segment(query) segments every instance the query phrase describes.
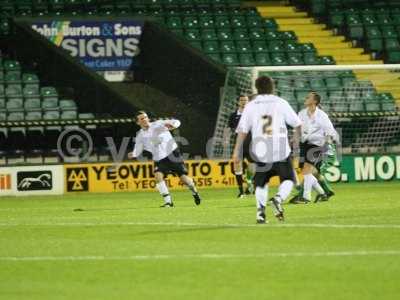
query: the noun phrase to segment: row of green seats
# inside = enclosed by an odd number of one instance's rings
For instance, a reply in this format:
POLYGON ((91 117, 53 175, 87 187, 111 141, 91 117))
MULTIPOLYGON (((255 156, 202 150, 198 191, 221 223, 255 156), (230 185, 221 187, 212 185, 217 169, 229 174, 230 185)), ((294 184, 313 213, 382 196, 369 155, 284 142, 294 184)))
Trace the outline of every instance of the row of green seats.
POLYGON ((308 8, 313 14, 318 15, 324 15, 328 12, 334 9, 344 9, 348 8, 353 9, 353 8, 364 9, 368 10, 372 8, 397 8, 399 5, 398 1, 394 0, 393 1, 387 0, 388 1, 382 0, 377 1, 375 0, 292 0, 293 3, 302 7, 308 8))
POLYGON ((76 102, 74 100, 66 99, 60 100, 59 102, 57 98, 47 98, 42 100, 39 98, 30 98, 25 100, 25 101, 21 98, 13 98, 6 101, 0 98, 0 111, 47 111, 51 110, 60 111, 68 111, 72 110, 76 112, 77 108, 76 102))
POLYGON ((335 64, 333 58, 328 56, 316 57, 311 58, 307 59, 297 55, 287 55, 284 53, 274 53, 270 54, 266 53, 239 53, 241 54, 233 53, 217 53, 208 53, 208 56, 213 60, 217 62, 232 66, 263 66, 270 65, 274 66, 297 65, 328 65, 335 64))
POLYGON ((351 78, 344 80, 338 77, 332 77, 324 79, 318 78, 309 81, 295 80, 293 82, 289 82, 286 80, 276 80, 276 84, 279 89, 284 90, 290 90, 294 89, 299 90, 315 90, 326 91, 330 90, 332 91, 336 91, 343 88, 347 84, 349 84, 350 80, 355 81, 355 78, 351 78))
POLYGON ((176 16, 171 17, 166 17, 164 22, 167 27, 171 29, 178 28, 200 28, 204 29, 211 28, 250 28, 248 29, 258 28, 265 29, 269 31, 277 31, 278 27, 274 19, 267 18, 265 19, 259 16, 253 16, 247 17, 235 16, 231 17, 225 16, 199 16, 201 17, 189 16, 182 17, 176 16))
POLYGON ((311 81, 320 78, 324 79, 333 78, 342 78, 343 80, 347 78, 355 78, 354 73, 350 70, 342 70, 338 71, 279 71, 269 72, 261 71, 258 76, 270 76, 276 80, 285 79, 291 81, 301 82, 304 81, 311 81), (298 80, 301 78, 303 80, 298 80))
POLYGON ((221 29, 205 29, 201 30, 197 29, 171 29, 172 32, 178 35, 183 36, 189 40, 201 40, 206 41, 211 40, 228 41, 232 40, 241 41, 245 41, 249 40, 256 41, 269 41, 269 45, 271 43, 280 44, 283 48, 285 45, 294 45, 290 48, 296 47, 300 49, 295 49, 295 51, 303 51, 302 47, 310 49, 309 51, 314 51, 315 47, 309 44, 305 44, 306 46, 301 46, 296 43, 297 37, 292 31, 274 32, 259 30, 236 29, 232 30, 229 28, 223 28, 221 29))
POLYGON ((82 114, 75 111, 70 110, 68 111, 48 111, 44 112, 36 111, 32 111, 24 113, 25 112, 9 112, 11 113, 0 112, 0 121, 28 121, 51 120, 65 120, 88 119, 93 119, 95 116, 91 113, 82 114))
POLYGON ((20 71, 14 71, 4 72, 0 69, 0 85, 3 84, 19 84, 30 85, 39 84, 39 79, 37 75, 33 73, 23 73, 22 75, 20 71))
POLYGON ((172 29, 172 32, 178 35, 185 36, 189 40, 218 41, 229 41, 233 40, 240 41, 250 41, 253 43, 258 43, 263 42, 267 44, 271 43, 280 44, 284 47, 292 48, 296 51, 316 51, 314 45, 309 43, 299 44, 296 42, 297 38, 295 34, 291 31, 277 32, 270 32, 257 29, 252 30, 242 29, 233 29, 235 30, 225 29, 205 29, 201 30, 195 29, 189 29, 185 30, 181 29, 172 29), (269 43, 265 42, 269 40, 269 43))
POLYGON ((53 87, 43 87, 39 88, 38 86, 32 85, 28 85, 23 87, 19 84, 12 84, 4 88, 4 85, 0 85, 0 97, 15 98, 19 98, 26 97, 24 98, 36 97, 40 97, 44 99, 47 98, 58 98, 58 94, 57 90, 53 87))
POLYGON ((392 26, 373 26, 355 25, 352 25, 348 26, 348 35, 351 39, 360 40, 364 38, 384 38, 388 39, 393 38, 397 38, 400 34, 400 26, 396 27, 392 26))
POLYGON ((201 44, 201 48, 207 52, 269 52, 273 53, 280 52, 284 52, 289 54, 298 55, 306 54, 315 55, 316 51, 312 47, 308 47, 308 45, 299 44, 295 42, 287 42, 275 41, 267 42, 263 40, 257 40, 251 42, 247 40, 238 40, 234 41, 230 40, 224 40, 220 41, 212 40, 201 40, 193 37, 188 39, 192 42, 191 43, 197 47, 196 41, 201 44))
POLYGON ((11 5, 28 4, 37 5, 41 4, 58 5, 68 5, 66 6, 75 5, 100 5, 105 3, 118 4, 147 4, 170 5, 234 5, 238 6, 241 4, 241 0, 111 0, 107 1, 101 0, 0 0, 0 5, 11 5))
POLYGON ((356 12, 351 12, 348 14, 342 11, 335 12, 331 12, 329 18, 329 22, 331 26, 338 27, 342 27, 346 25, 358 25, 362 24, 367 25, 379 25, 383 26, 398 25, 400 24, 399 16, 400 12, 383 14, 383 13, 375 15, 370 13, 360 14, 356 12))

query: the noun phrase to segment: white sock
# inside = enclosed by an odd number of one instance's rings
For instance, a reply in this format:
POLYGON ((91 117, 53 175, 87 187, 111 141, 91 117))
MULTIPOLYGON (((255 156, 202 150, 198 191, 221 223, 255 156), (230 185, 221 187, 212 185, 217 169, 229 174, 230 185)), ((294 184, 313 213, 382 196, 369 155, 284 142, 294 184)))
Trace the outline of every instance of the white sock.
POLYGON ((323 189, 316 178, 314 177, 316 176, 312 175, 313 179, 313 181, 312 188, 313 188, 320 194, 325 194, 324 190, 323 189))
POLYGON ((285 201, 290 194, 294 185, 293 181, 289 180, 285 180, 280 184, 278 192, 276 195, 278 199, 278 201, 282 201, 281 202, 285 201))
POLYGON ((255 192, 256 202, 257 208, 266 207, 266 203, 268 196, 268 186, 263 187, 265 188, 257 187, 256 188, 255 192))
POLYGON ((311 200, 311 194, 313 183, 313 175, 311 174, 306 174, 308 175, 304 175, 304 190, 303 197, 308 200, 311 200))
POLYGON ((188 182, 187 186, 192 193, 194 195, 198 193, 198 192, 192 179, 190 177, 189 179, 189 184, 188 182))
POLYGON ((169 192, 168 188, 165 182, 166 181, 162 181, 158 183, 157 182, 156 186, 159 191, 159 193, 163 196, 165 203, 172 203, 172 200, 170 195, 169 192))

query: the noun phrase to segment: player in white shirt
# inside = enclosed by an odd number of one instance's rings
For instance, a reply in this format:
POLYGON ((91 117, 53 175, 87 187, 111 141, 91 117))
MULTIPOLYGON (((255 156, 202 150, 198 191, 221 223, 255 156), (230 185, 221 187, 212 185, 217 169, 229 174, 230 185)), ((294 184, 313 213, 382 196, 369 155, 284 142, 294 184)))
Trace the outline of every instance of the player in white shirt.
POLYGON ((321 173, 321 168, 329 150, 335 152, 331 144, 333 141, 338 142, 338 135, 334 127, 327 114, 319 108, 321 98, 319 94, 315 92, 310 92, 306 98, 305 103, 305 108, 299 112, 299 116, 302 121, 302 131, 300 149, 300 165, 304 178, 303 194, 296 198, 291 199, 290 203, 307 203, 311 201, 311 193, 313 188, 318 192, 315 202, 328 200, 328 198, 334 194, 321 175, 320 181, 312 174, 315 170, 321 173))
POLYGON ((293 187, 295 179, 294 170, 291 161, 291 149, 289 145, 287 125, 296 129, 295 139, 297 145, 297 140, 300 134, 301 121, 286 100, 274 95, 274 84, 272 79, 267 76, 262 76, 257 79, 255 83, 258 94, 251 102, 247 104, 244 110, 237 129, 238 135, 233 155, 233 159, 236 164, 240 163, 241 159, 240 155, 245 138, 250 131, 252 135, 251 153, 256 164, 256 173, 254 179, 256 188, 255 192, 257 209, 256 219, 257 223, 266 223, 265 209, 268 196, 268 184, 271 177, 279 175, 281 184, 276 195, 269 200, 275 211, 275 216, 282 221, 284 220, 284 212, 281 204, 289 195, 293 187))
POLYGON ((136 135, 134 151, 128 154, 128 158, 136 158, 140 156, 144 150, 150 152, 155 163, 155 167, 154 171, 156 182, 156 186, 163 198, 165 203, 161 207, 173 207, 174 205, 165 182, 163 178, 169 174, 175 174, 179 176, 181 180, 191 191, 196 205, 201 204, 201 199, 194 183, 193 179, 187 176, 187 171, 177 145, 170 131, 178 128, 181 124, 179 120, 172 119, 168 120, 162 120, 151 122, 146 112, 140 110, 136 115, 136 122, 141 128, 136 135))

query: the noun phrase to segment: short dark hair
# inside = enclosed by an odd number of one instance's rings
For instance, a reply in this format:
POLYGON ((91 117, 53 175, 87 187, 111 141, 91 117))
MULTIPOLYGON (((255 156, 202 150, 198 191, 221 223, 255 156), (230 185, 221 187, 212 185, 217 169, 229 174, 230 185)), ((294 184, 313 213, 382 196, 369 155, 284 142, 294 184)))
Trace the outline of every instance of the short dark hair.
POLYGON ((268 76, 260 76, 262 77, 257 78, 255 82, 255 86, 257 90, 258 94, 273 94, 274 90, 274 82, 272 78, 268 76))
POLYGON ((313 94, 313 98, 317 103, 317 105, 319 105, 321 101, 321 96, 315 91, 311 91, 312 96, 313 94))
POLYGON ((237 98, 237 102, 238 101, 241 99, 239 98, 246 97, 248 98, 248 96, 244 94, 240 94, 237 98))
POLYGON ((147 116, 147 114, 144 110, 140 110, 136 112, 135 115, 135 121, 137 121, 139 115, 146 114, 147 116))

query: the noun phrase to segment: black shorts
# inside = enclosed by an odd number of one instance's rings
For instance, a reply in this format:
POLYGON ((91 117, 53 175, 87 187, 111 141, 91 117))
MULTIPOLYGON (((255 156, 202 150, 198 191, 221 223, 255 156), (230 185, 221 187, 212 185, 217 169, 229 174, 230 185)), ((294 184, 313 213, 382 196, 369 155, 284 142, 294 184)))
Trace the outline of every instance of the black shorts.
POLYGON ((282 161, 271 163, 264 163, 256 162, 256 173, 254 177, 255 187, 263 187, 269 182, 271 178, 275 176, 279 176, 281 182, 288 180, 295 182, 295 175, 292 163, 290 155, 288 158, 282 161))
POLYGON ((155 165, 154 172, 160 172, 164 174, 166 177, 168 174, 179 175, 177 176, 187 175, 188 173, 186 168, 184 164, 184 161, 178 149, 175 149, 169 156, 164 158, 159 161, 155 161, 155 165))
POLYGON ((304 163, 306 162, 316 167, 317 170, 319 170, 322 163, 323 158, 324 148, 323 146, 319 146, 305 142, 300 144, 300 154, 299 167, 302 168, 304 167, 304 163))

